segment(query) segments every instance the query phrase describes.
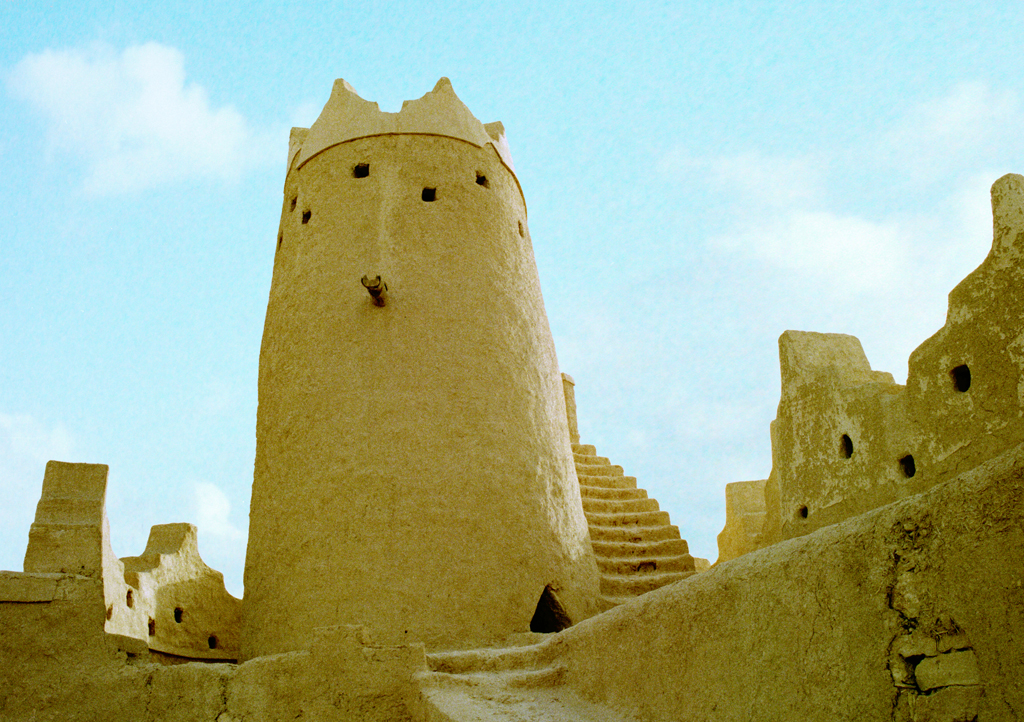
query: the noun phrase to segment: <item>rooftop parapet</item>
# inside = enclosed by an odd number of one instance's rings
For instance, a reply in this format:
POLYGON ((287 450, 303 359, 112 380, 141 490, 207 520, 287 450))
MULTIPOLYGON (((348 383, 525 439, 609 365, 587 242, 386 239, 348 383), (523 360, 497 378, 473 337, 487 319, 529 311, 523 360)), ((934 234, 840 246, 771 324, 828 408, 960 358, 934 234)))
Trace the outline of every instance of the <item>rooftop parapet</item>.
POLYGON ((42 574, 69 574, 101 580, 106 614, 104 628, 107 632, 145 639, 145 618, 135 603, 135 591, 125 582, 123 565, 113 552, 109 541, 109 526, 105 511, 105 494, 109 467, 105 465, 49 461, 46 466, 42 494, 30 532, 24 567, 25 573, 42 574))
POLYGON ((208 567, 199 555, 196 526, 186 523, 174 523, 153 526, 144 552, 139 557, 123 557, 126 581, 139 591, 142 606, 148 615, 148 645, 151 650, 186 658, 216 660, 237 658, 239 645, 238 634, 241 602, 226 591, 221 573, 208 567))
POLYGON ((505 166, 515 175, 514 169, 503 126, 500 122, 482 124, 456 95, 448 78, 442 77, 431 91, 418 99, 404 101, 401 109, 397 114, 379 110, 378 103, 362 99, 350 84, 341 78, 335 81, 331 96, 318 118, 309 129, 293 128, 289 144, 288 167, 296 158, 300 167, 314 156, 333 146, 359 138, 381 135, 408 134, 434 135, 459 139, 478 147, 493 146, 505 166))
POLYGON ((826 334, 809 332, 785 331, 779 339, 779 349, 782 385, 781 395, 783 402, 791 402, 806 394, 809 388, 832 388, 854 386, 873 382, 894 383, 891 373, 872 370, 859 340, 855 337, 843 334, 826 334))
MULTIPOLYGON (((890 374, 872 370, 856 337, 786 331, 779 340, 782 387, 778 416, 772 424, 773 469, 764 489, 765 520, 758 540, 723 554, 722 559, 812 531, 922 491, 980 465, 1024 442, 1024 256, 1024 176, 1009 173, 992 184, 993 242, 987 258, 950 292, 946 323, 910 355, 906 387, 894 383, 890 374)), ((733 523, 733 514, 728 512, 727 531, 733 523)), ((736 538, 723 531, 726 541, 736 538)))
POLYGON ((37 506, 35 521, 31 528, 24 566, 25 572, 66 573, 95 577, 103 576, 104 553, 109 553, 109 535, 105 509, 105 497, 108 467, 100 464, 74 464, 50 461, 46 467, 41 498, 37 506))

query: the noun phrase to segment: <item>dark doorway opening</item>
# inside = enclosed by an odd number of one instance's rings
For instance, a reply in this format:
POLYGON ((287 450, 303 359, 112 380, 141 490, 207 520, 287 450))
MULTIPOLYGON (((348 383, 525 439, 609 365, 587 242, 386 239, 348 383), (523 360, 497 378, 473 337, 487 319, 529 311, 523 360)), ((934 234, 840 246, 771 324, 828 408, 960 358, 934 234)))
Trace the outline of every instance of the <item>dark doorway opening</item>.
POLYGON ((530 631, 541 633, 555 633, 572 626, 572 621, 553 592, 550 586, 546 586, 542 593, 530 624, 530 631))

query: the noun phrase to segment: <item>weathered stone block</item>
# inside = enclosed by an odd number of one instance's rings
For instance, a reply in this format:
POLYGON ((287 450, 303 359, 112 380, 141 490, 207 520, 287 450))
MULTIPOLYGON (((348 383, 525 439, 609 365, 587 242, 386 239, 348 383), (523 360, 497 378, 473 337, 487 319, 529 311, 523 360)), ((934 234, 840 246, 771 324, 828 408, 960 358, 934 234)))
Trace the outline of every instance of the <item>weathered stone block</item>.
POLYGON ((917 695, 910 698, 911 715, 914 722, 971 722, 977 719, 982 688, 977 686, 953 686, 937 690, 930 695, 917 695))
POLYGON ((940 655, 933 657, 928 657, 920 661, 915 669, 915 674, 918 686, 922 692, 955 685, 979 685, 980 680, 976 656, 972 650, 965 650, 940 655))
POLYGON ((937 641, 937 652, 943 653, 955 650, 968 649, 971 645, 966 634, 962 632, 955 634, 942 636, 937 641))
POLYGON ((935 639, 920 632, 916 632, 909 635, 901 635, 894 640, 893 647, 894 652, 905 658, 916 656, 935 656, 938 652, 935 639))

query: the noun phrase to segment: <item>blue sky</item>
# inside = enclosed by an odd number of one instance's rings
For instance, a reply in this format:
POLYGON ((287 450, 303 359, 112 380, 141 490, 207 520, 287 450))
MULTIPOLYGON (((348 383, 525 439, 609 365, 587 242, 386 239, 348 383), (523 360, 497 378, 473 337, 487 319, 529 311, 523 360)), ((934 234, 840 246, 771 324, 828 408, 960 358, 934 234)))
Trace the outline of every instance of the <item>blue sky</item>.
POLYGON ((104 463, 111 467, 107 509, 116 553, 141 554, 152 523, 197 522, 203 558, 240 594, 255 439, 256 370, 281 200, 288 128, 312 124, 338 76, 389 111, 429 90, 444 75, 480 121, 503 121, 528 205, 530 228, 561 367, 575 378, 581 434, 657 497, 697 554, 715 560, 727 482, 767 477, 771 463, 768 427, 779 398, 777 338, 786 329, 850 333, 860 337, 873 367, 905 380, 907 355, 943 324, 947 292, 983 259, 992 241, 988 186, 1005 172, 1024 172, 1024 58, 1019 51, 1024 11, 1015 3, 789 3, 570 3, 353 3, 334 6, 255 2, 235 7, 164 3, 65 4, 48 12, 28 3, 0 2, 0 224, 0 568, 20 569, 47 458, 104 463))

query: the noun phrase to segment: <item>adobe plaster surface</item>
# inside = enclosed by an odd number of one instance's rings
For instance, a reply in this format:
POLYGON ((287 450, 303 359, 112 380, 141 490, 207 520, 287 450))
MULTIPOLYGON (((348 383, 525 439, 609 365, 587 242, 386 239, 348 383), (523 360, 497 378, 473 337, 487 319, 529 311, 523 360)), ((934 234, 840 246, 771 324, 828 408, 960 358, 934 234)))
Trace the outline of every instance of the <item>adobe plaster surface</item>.
POLYGON ((480 125, 444 82, 397 114, 382 114, 339 80, 318 124, 294 131, 261 360, 258 441, 245 600, 233 599, 199 556, 195 528, 184 523, 155 526, 143 555, 119 559, 111 552, 105 509, 107 466, 49 462, 22 572, 0 572, 0 719, 7 720, 558 720, 1016 720, 1024 716, 1024 197, 1024 177, 1006 175, 993 185, 994 243, 987 260, 952 292, 946 325, 913 354, 906 388, 870 367, 856 338, 788 331, 779 339, 783 383, 778 417, 772 425, 773 469, 768 480, 729 484, 719 563, 704 573, 657 504, 591 447, 579 445, 572 379, 558 371, 534 265, 523 200, 499 124, 480 125), (629 581, 640 595, 595 616, 598 578, 592 542, 603 545, 602 570, 661 577, 629 581), (538 602, 550 620, 576 623, 558 634, 528 634, 538 602), (587 511, 614 543, 589 534, 579 481, 591 479, 587 511))
POLYGON ((561 633, 553 643, 564 646, 565 683, 583 696, 646 720, 1017 720, 1024 715, 1024 539, 1024 448, 1023 444, 957 478, 896 503, 718 565, 683 582, 652 592, 561 633))
POLYGON ((763 527, 765 514, 764 491, 766 480, 754 480, 729 483, 725 487, 726 501, 726 525, 718 537, 719 555, 718 562, 723 562, 741 555, 756 547, 757 539, 763 527))
POLYGON ((242 658, 305 648, 315 627, 360 623, 391 644, 412 639, 435 645, 483 642, 527 629, 547 587, 573 621, 597 613, 598 578, 573 463, 561 377, 546 317, 522 199, 498 126, 477 122, 442 78, 433 91, 394 114, 382 113, 340 81, 309 134, 293 134, 292 163, 285 182, 283 210, 260 361, 257 449, 246 563, 242 658), (383 305, 377 305, 360 280, 365 276, 388 285, 383 305))
POLYGON ((889 373, 872 370, 856 337, 787 331, 779 339, 782 391, 776 420, 771 425, 773 467, 760 501, 756 497, 727 510, 726 529, 719 541, 722 560, 830 525, 924 490, 965 471, 1020 443, 1024 436, 1024 312, 1021 307, 1024 276, 1024 177, 1010 173, 992 184, 993 242, 986 260, 950 293, 946 324, 912 353, 906 387, 895 383, 889 373), (732 531, 755 522, 757 513, 765 515, 756 539, 732 531))
POLYGON ((1019 442, 1024 434, 1024 311, 1022 305, 1024 274, 1024 176, 1009 173, 992 185, 993 239, 992 249, 981 265, 950 292, 946 325, 911 354, 906 392, 908 415, 921 434, 918 451, 923 470, 936 480, 954 477, 1019 442))
POLYGON ((147 641, 152 651, 193 659, 234 660, 239 657, 241 601, 226 591, 222 574, 209 568, 199 556, 196 526, 180 523, 153 526, 145 551, 140 557, 122 557, 125 581, 137 591, 140 606, 147 612, 147 641))
POLYGON ((1024 709, 1024 521, 1024 444, 963 475, 900 502, 718 565, 712 570, 642 596, 557 634, 536 646, 430 656, 429 668, 421 645, 378 646, 361 626, 318 630, 309 650, 261 657, 242 664, 156 664, 141 641, 103 632, 103 590, 99 579, 66 574, 0 574, 0 593, 23 601, 0 604, 0 654, 12 671, 0 678, 0 719, 211 720, 516 720, 740 720, 1016 720, 1024 709))

